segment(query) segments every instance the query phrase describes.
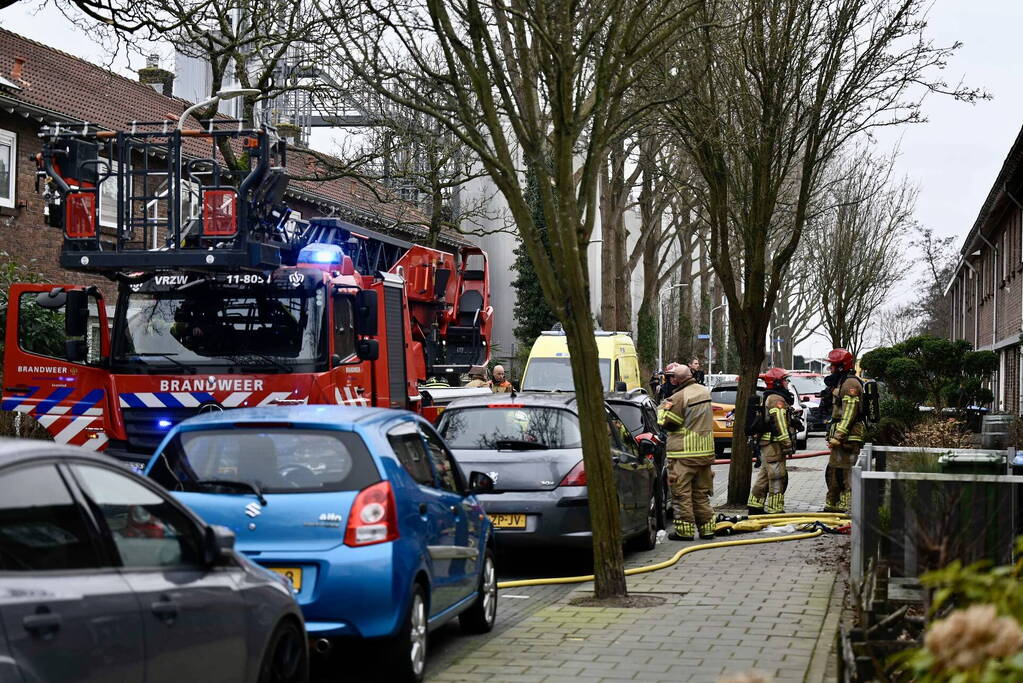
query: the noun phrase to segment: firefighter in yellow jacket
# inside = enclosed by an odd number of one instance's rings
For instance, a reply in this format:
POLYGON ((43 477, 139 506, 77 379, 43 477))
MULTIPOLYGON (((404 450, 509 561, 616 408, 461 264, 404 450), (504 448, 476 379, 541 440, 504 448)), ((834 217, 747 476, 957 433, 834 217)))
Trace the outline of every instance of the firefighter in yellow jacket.
POLYGON ((847 349, 837 348, 830 352, 827 358, 835 378, 831 421, 828 433, 828 442, 830 449, 830 457, 826 472, 827 494, 824 510, 831 512, 848 512, 851 505, 851 469, 855 462, 863 442, 865 430, 863 396, 863 383, 854 373, 855 358, 847 349))
POLYGON ((701 538, 712 538, 714 534, 714 513, 709 501, 713 486, 713 473, 711 469, 714 460, 713 415, 709 389, 696 383, 689 366, 679 364, 675 367, 674 374, 679 388, 658 406, 658 423, 668 432, 667 449, 668 480, 672 496, 674 515, 674 532, 668 535, 673 540, 693 540, 698 530, 701 538))
POLYGON ((764 430, 760 435, 759 440, 763 465, 751 490, 747 505, 749 514, 772 514, 784 512, 784 498, 788 481, 785 457, 794 453, 794 436, 791 432, 789 422, 791 395, 788 390, 788 373, 782 368, 772 368, 758 377, 766 383, 766 390, 762 399, 764 430))

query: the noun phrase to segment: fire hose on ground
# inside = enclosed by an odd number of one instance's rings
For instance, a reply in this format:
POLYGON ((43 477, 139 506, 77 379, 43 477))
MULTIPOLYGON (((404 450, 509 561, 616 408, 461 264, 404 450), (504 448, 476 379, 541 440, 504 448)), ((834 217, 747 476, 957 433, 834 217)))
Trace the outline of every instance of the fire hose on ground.
MULTIPOLYGON (((675 565, 686 555, 698 551, 737 546, 800 540, 818 537, 825 533, 844 533, 850 523, 848 514, 823 512, 819 513, 785 513, 757 515, 746 517, 730 517, 718 514, 717 528, 728 523, 727 532, 756 531, 772 526, 794 526, 808 530, 806 532, 772 537, 743 538, 725 541, 717 541, 693 545, 682 548, 669 559, 645 566, 626 569, 625 575, 630 576, 662 570, 675 565)), ((583 583, 595 580, 591 575, 506 581, 497 583, 498 589, 532 586, 583 583)))

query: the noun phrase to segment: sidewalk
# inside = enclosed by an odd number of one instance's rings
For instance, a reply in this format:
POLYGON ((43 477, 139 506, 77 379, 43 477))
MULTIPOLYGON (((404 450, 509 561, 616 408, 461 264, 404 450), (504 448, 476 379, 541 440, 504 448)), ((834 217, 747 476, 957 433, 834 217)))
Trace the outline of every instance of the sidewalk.
MULTIPOLYGON (((668 569, 629 578, 629 594, 661 597, 665 603, 654 608, 601 608, 572 606, 570 599, 592 595, 592 584, 581 584, 548 605, 474 643, 475 647, 428 668, 428 680, 437 682, 494 680, 502 682, 667 681, 716 681, 722 676, 756 669, 777 682, 822 681, 838 620, 841 586, 836 586, 839 558, 846 557, 847 536, 826 536, 807 540, 711 550, 690 554, 668 569)), ((825 456, 791 461, 787 505, 789 511, 819 510, 823 500, 825 456)), ((626 567, 642 566, 666 559, 688 544, 666 541, 651 551, 626 556, 626 567)), ((715 505, 724 502, 728 465, 716 466, 715 505)), ((506 594, 525 593, 528 589, 503 590, 499 611, 512 605, 506 594)))

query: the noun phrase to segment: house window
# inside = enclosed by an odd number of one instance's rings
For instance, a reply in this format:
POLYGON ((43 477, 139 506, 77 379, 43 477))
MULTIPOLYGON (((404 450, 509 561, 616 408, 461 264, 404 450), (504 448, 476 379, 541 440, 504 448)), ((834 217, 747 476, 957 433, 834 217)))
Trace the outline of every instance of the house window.
POLYGON ((0 128, 0 207, 13 208, 15 204, 15 188, 17 149, 17 141, 15 133, 0 128))
MULTIPOLYGON (((118 198, 117 193, 117 188, 119 169, 119 162, 110 159, 109 175, 101 182, 98 200, 98 207, 99 225, 113 229, 117 227, 118 198)), ((97 166, 98 172, 101 177, 107 173, 106 159, 102 159, 97 166)), ((126 190, 130 194, 131 175, 127 175, 126 180, 127 185, 126 190)))

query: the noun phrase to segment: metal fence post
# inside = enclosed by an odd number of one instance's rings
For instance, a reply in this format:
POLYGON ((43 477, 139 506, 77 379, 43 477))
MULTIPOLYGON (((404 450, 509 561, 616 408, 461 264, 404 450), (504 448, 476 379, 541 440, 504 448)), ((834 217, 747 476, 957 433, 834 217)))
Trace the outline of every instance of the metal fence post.
POLYGON ((852 468, 851 491, 852 495, 851 508, 852 523, 851 536, 851 577, 853 585, 861 585, 863 577, 864 551, 864 505, 865 507, 862 473, 864 469, 869 470, 869 463, 872 456, 872 444, 867 443, 864 447, 852 468))

